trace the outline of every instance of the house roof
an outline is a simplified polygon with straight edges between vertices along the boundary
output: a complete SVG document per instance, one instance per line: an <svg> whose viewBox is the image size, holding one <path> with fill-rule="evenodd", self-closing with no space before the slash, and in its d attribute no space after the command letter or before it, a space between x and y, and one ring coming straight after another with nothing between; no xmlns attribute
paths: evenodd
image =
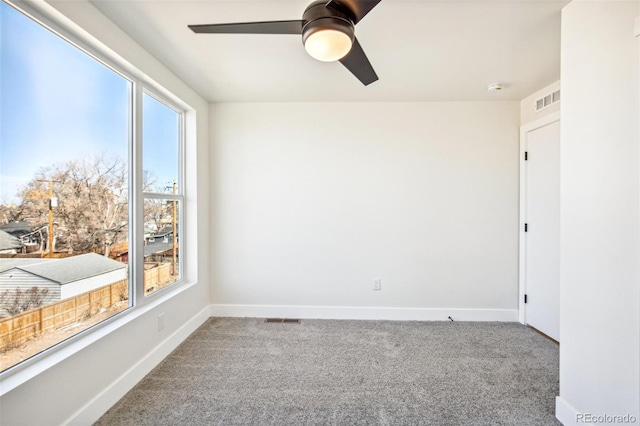
<svg viewBox="0 0 640 426"><path fill-rule="evenodd" d="M144 256L146 257L155 254L164 252L173 248L172 243L154 242L156 243L147 243L144 247Z"/></svg>
<svg viewBox="0 0 640 426"><path fill-rule="evenodd" d="M0 258L0 273L1 273L14 268L21 268L22 266L26 266L37 263L48 262L56 259L40 258Z"/></svg>
<svg viewBox="0 0 640 426"><path fill-rule="evenodd" d="M145 258L151 255L162 253L172 250L173 246L172 243L166 243L159 241L154 242L149 242L144 245L144 256ZM128 250L118 253L118 255L122 255L129 252ZM176 249L179 251L179 248Z"/></svg>
<svg viewBox="0 0 640 426"><path fill-rule="evenodd" d="M0 250L14 249L24 247L17 238L6 232L0 229Z"/></svg>
<svg viewBox="0 0 640 426"><path fill-rule="evenodd" d="M165 236L173 233L173 226L165 226L154 234L151 236L156 238L159 237L163 237Z"/></svg>
<svg viewBox="0 0 640 426"><path fill-rule="evenodd" d="M126 264L118 262L109 258L93 253L89 253L81 255L59 259L0 259L0 273L15 268L44 278L58 283L62 285L84 279L121 269L126 268Z"/></svg>
<svg viewBox="0 0 640 426"><path fill-rule="evenodd" d="M10 222L4 225L0 226L0 230L12 234L19 234L21 235L27 233L31 233L32 229L30 225L26 222L22 221L13 221L15 222Z"/></svg>

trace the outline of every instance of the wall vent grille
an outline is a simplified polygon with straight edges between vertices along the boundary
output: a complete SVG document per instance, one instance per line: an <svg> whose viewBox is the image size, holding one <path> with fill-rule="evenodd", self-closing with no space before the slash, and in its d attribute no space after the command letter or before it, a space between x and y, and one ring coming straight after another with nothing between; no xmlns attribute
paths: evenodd
<svg viewBox="0 0 640 426"><path fill-rule="evenodd" d="M546 108L560 101L560 90L556 91L536 100L535 104L535 108L536 112Z"/></svg>

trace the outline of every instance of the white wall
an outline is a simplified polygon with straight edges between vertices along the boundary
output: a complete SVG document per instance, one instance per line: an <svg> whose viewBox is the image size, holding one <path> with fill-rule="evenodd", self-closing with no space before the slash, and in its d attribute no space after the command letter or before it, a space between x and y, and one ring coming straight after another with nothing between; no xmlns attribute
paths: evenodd
<svg viewBox="0 0 640 426"><path fill-rule="evenodd" d="M630 414L640 419L639 337L640 333L640 264L640 208L640 164L638 39L633 38L634 18L640 14L638 1L599 2L573 1L562 12L562 67L561 228L560 396L557 402L557 415L564 424L575 424L577 413L620 415Z"/></svg>
<svg viewBox="0 0 640 426"><path fill-rule="evenodd" d="M551 84L532 94L521 101L520 106L520 124L523 125L527 124L544 117L560 111L560 107L561 101L538 111L535 108L537 100L560 89L560 82L559 80Z"/></svg>
<svg viewBox="0 0 640 426"><path fill-rule="evenodd" d="M211 168L213 187L212 301L221 306L217 311L222 315L287 315L319 317L383 317L425 319L446 319L448 315L467 315L457 309L496 310L483 319L517 319L518 187L518 154L519 102L490 102L482 103L313 103L211 104ZM353 310L288 309L296 306L397 308L394 312L381 310L369 315ZM372 278L382 278L382 291L372 292ZM411 311L398 315L398 310L442 308L439 312ZM476 311L464 319L482 319ZM254 310L256 305L273 307Z"/></svg>
<svg viewBox="0 0 640 426"><path fill-rule="evenodd" d="M208 104L85 0L71 2L54 2L53 6L126 60L187 103L194 109L187 117L187 133L198 137L186 149L187 161L190 165L186 173L187 201L185 208L185 236L193 245L188 247L189 258L185 258L185 275L194 285L186 287L173 298L160 297L161 304L146 312L141 310L128 322L120 318L116 322L126 324L72 355L23 384L3 395L0 400L0 423L8 425L41 425L60 424L70 421L75 424L91 424L185 336L208 316L209 292L208 277L209 240L197 236L209 234L208 118ZM59 358L74 347L75 344L51 353L47 360ZM166 328L159 333L157 315L165 312ZM45 3L39 2L32 5L55 15L56 11ZM0 380L0 388L14 382L19 374ZM55 20L64 21L64 16L58 16ZM39 368L37 363L31 370Z"/></svg>

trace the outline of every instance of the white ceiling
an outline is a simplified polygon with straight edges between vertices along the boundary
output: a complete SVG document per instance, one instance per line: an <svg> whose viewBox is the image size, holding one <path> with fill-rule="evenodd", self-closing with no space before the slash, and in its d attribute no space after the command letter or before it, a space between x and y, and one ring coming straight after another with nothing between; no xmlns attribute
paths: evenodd
<svg viewBox="0 0 640 426"><path fill-rule="evenodd" d="M157 1L91 0L94 5L209 102L318 101L454 101L519 100L560 78L560 10L568 1L521 0L429 1L384 0L356 26L356 35L381 80L365 87L339 63L320 63L306 54L299 35L248 35L194 34L186 25L192 24L299 19L310 0L261 1L235 0L193 1L189 0ZM486 85L501 81L507 88L500 93L487 93Z"/></svg>

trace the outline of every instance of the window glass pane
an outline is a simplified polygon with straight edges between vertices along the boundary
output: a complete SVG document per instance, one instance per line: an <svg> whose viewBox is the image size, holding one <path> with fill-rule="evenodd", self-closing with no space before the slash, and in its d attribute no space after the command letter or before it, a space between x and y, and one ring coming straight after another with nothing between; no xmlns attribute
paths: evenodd
<svg viewBox="0 0 640 426"><path fill-rule="evenodd" d="M0 2L0 106L2 113L0 117L0 372L114 315L130 306L128 272L129 202L128 151L131 82L4 3Z"/></svg>
<svg viewBox="0 0 640 426"><path fill-rule="evenodd" d="M173 183L178 181L179 170L180 120L180 114L146 93L143 96L143 162L144 192L173 193Z"/></svg>
<svg viewBox="0 0 640 426"><path fill-rule="evenodd" d="M179 200L157 199L146 198L144 202L145 231L144 254L144 287L145 295L156 291L179 280L181 275L179 257L179 236L180 210L181 206Z"/></svg>

